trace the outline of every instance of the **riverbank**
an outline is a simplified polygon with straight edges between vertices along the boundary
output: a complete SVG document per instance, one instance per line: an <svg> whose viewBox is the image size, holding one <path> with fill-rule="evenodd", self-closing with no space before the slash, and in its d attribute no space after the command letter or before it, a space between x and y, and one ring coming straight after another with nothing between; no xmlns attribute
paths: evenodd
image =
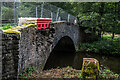
<svg viewBox="0 0 120 80"><path fill-rule="evenodd" d="M98 60L99 61L100 67L107 68L105 69L110 69L112 72L117 73L119 74L120 72L120 66L119 62L120 60L120 56L114 56L111 54L112 55L108 54L103 54L90 52L80 51L78 53L77 51L74 59L74 68L77 69L81 69L82 67L83 58L94 58Z"/></svg>
<svg viewBox="0 0 120 80"><path fill-rule="evenodd" d="M60 79L60 80L65 78L66 79L75 79L73 80L83 79L82 75L81 74L81 70L77 70L72 68L73 67L68 66L68 67L61 68L49 69L51 70L37 71L37 70L33 68L29 68L24 71L24 72L20 74L20 79L45 79L50 80L48 79L53 80L56 78L56 79ZM112 80L117 79L120 77L120 75L116 74L111 71L107 69L102 69L104 70L100 70L100 74L99 79L107 80L110 79L114 79Z"/></svg>

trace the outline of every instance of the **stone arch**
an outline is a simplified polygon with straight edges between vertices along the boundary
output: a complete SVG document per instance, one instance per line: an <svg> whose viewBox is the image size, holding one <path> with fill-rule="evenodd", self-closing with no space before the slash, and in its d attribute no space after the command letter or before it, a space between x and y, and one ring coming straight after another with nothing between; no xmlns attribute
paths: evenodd
<svg viewBox="0 0 120 80"><path fill-rule="evenodd" d="M45 64L44 69L56 68L57 66L62 67L68 66L72 66L73 64L75 53L74 55L75 51L75 46L73 40L68 36L63 36L58 42L50 53L48 59L47 59Z"/></svg>
<svg viewBox="0 0 120 80"><path fill-rule="evenodd" d="M74 42L71 37L67 36L64 36L62 37L58 40L56 44L52 50L52 51L56 49L59 45L60 46L62 47L60 48L59 46L60 49L59 51L64 49L61 49L61 48L66 47L64 46L69 46L69 48L71 44L73 50L75 50L75 46ZM55 44L54 41L53 44Z"/></svg>
<svg viewBox="0 0 120 80"><path fill-rule="evenodd" d="M64 23L54 24L55 30L55 34L53 44L52 50L58 42L62 37L66 36L70 37L73 41L74 45L77 46L79 42L80 38L79 33L80 35L79 31L79 27L73 24L71 24L66 22Z"/></svg>

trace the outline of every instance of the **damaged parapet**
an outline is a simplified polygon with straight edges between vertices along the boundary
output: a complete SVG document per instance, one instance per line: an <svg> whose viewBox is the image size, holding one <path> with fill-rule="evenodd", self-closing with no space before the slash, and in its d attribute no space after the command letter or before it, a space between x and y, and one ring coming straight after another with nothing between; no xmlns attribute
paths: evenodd
<svg viewBox="0 0 120 80"><path fill-rule="evenodd" d="M28 27L32 26L33 25L35 24L29 24L31 25L26 25L26 27L21 26L17 26L17 27L5 30L1 30L0 32L1 36L1 40L0 38L2 45L1 43L2 49L2 59L1 57L2 61L1 59L2 63L2 70L1 68L2 72L1 70L2 74L2 78L3 80L6 79L16 79L18 75L18 69L19 55L19 46L21 31L27 28Z"/></svg>

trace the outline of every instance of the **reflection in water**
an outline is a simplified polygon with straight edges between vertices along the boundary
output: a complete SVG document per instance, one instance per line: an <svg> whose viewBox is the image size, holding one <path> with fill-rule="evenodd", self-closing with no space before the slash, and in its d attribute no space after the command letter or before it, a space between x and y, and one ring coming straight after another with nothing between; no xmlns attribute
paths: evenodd
<svg viewBox="0 0 120 80"><path fill-rule="evenodd" d="M68 53L64 52L60 52L62 53L59 52L57 53L51 53L51 55L48 59L44 69L47 70L45 69L57 68L59 65L59 67L63 67L72 66L74 61L74 56L76 55L72 53L72 54L69 52L70 53L66 52Z"/></svg>
<svg viewBox="0 0 120 80"><path fill-rule="evenodd" d="M58 66L61 67L71 66L76 69L81 69L82 67L83 58L93 58L97 59L100 63L100 65L102 65L107 68L116 73L120 73L120 67L119 60L120 62L120 57L108 56L95 54L83 52L78 52L75 54L74 52L74 55L72 51L72 53L70 52L58 52L56 53L50 53L52 54L49 58L46 64L44 69L46 69L57 68Z"/></svg>

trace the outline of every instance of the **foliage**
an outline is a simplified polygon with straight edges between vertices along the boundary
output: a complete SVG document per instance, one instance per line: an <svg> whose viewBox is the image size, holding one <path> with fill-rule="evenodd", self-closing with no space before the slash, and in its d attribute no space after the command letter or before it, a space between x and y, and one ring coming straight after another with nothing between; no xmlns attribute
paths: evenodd
<svg viewBox="0 0 120 80"><path fill-rule="evenodd" d="M114 39L111 38L111 36L103 35L102 38L109 41L120 41L120 37L114 37Z"/></svg>
<svg viewBox="0 0 120 80"><path fill-rule="evenodd" d="M78 73L77 76L78 78L82 78L82 77L81 73Z"/></svg>
<svg viewBox="0 0 120 80"><path fill-rule="evenodd" d="M78 20L78 24L79 22L82 27L86 27L86 26L90 28L94 28L96 31L96 32L100 33L103 32L107 32L120 33L119 31L120 29L120 17L119 19L120 15L119 17L120 11L119 12L120 8L120 3L118 2L119 3L113 2L114 3L108 2L105 3L101 2L96 2L92 3L86 2L88 3L84 2L76 2L78 3L73 2L70 2L66 3L50 3L52 4L62 8L68 12L74 15L75 16L77 16ZM86 31L89 32L91 31Z"/></svg>
<svg viewBox="0 0 120 80"><path fill-rule="evenodd" d="M32 75L35 73L33 72L37 69L34 67L29 67L18 75L20 76L18 77L23 78L27 78Z"/></svg>
<svg viewBox="0 0 120 80"><path fill-rule="evenodd" d="M107 79L112 79L117 78L118 80L119 76L118 74L114 74L113 72L108 69L105 69L100 71L101 75L100 73L100 78Z"/></svg>
<svg viewBox="0 0 120 80"><path fill-rule="evenodd" d="M59 69L61 67L59 66L56 68Z"/></svg>
<svg viewBox="0 0 120 80"><path fill-rule="evenodd" d="M19 10L19 17L35 17L35 13L34 15L35 11L32 11L35 9L33 5L32 8L29 3L22 3L21 5L20 3ZM34 8L33 10L31 9ZM23 13L24 13L24 14L23 15Z"/></svg>
<svg viewBox="0 0 120 80"><path fill-rule="evenodd" d="M15 26L12 26L8 24L9 25L2 26L4 27L0 29L2 30L6 30L14 27Z"/></svg>
<svg viewBox="0 0 120 80"><path fill-rule="evenodd" d="M12 8L4 7L2 7L2 19L13 19L14 15L13 12L14 12Z"/></svg>
<svg viewBox="0 0 120 80"><path fill-rule="evenodd" d="M104 39L108 38L106 39L108 40L102 40L91 43L80 43L80 44L77 48L77 50L91 52L99 53L110 54L120 54L119 49L120 51L120 42L116 40L120 40L120 38L119 37L114 39L113 40L108 37L104 37L106 38Z"/></svg>

